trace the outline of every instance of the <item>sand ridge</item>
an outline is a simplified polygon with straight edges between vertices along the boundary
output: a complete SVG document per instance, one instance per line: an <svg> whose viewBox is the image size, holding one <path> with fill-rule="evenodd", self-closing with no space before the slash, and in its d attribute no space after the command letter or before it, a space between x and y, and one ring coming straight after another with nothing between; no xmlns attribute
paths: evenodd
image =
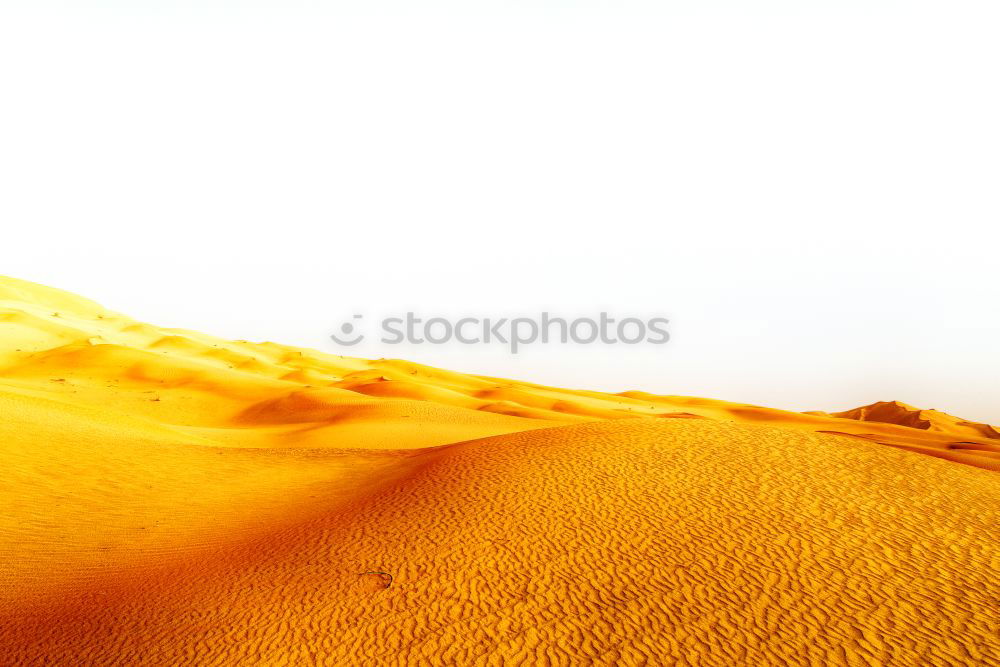
<svg viewBox="0 0 1000 667"><path fill-rule="evenodd" d="M399 360L364 360L268 343L232 341L144 324L62 291L0 277L0 450L6 467L0 493L0 664L776 664L1000 664L995 605L1000 593L995 579L999 441L988 426L893 402L840 413L799 413L702 398L572 390L446 371Z"/></svg>
<svg viewBox="0 0 1000 667"><path fill-rule="evenodd" d="M701 417L730 422L763 423L827 433L840 433L984 468L1000 471L1000 441L993 427L895 403L878 404L840 413L797 413L725 401L631 391L615 394L555 388L525 382L456 373L400 360L364 360L276 344L229 341L194 332L155 327L109 311L91 301L61 291L0 276L0 384L43 391L70 401L146 415L154 420L198 431L204 436L232 446L321 446L348 441L375 448L421 447L548 426L604 419ZM918 417L883 416L881 405L902 406L901 413ZM932 428L924 428L921 414L933 420ZM433 427L412 429L413 421ZM302 420L306 413L315 417L310 423Z"/></svg>

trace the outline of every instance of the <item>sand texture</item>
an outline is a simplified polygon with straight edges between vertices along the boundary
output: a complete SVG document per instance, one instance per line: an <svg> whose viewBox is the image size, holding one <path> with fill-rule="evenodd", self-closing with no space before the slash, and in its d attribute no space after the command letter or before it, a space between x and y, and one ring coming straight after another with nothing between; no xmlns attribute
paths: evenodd
<svg viewBox="0 0 1000 667"><path fill-rule="evenodd" d="M362 360L274 344L232 341L139 323L79 297L14 279L0 278L0 567L0 665L682 664L686 665L1000 665L999 576L1000 438L993 427L892 401L838 413L799 413L700 398L569 390L450 372L398 360Z"/></svg>

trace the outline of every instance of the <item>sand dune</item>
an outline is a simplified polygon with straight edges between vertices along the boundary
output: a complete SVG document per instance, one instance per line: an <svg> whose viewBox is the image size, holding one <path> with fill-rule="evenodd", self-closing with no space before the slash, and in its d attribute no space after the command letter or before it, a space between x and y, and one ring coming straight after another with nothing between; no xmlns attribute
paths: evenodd
<svg viewBox="0 0 1000 667"><path fill-rule="evenodd" d="M233 446L349 446L391 448L428 446L555 425L597 420L686 414L729 422L763 423L829 433L842 433L989 469L1000 469L1000 440L995 429L930 410L920 411L900 403L886 403L841 413L797 413L711 399L653 395L635 390L618 394L552 388L530 383L455 373L399 360L365 360L269 343L224 340L194 332L154 327L106 310L91 301L15 279L0 279L0 380L10 385L33 388L78 404L88 404L199 431L201 436ZM254 429L254 415L267 422ZM428 428L411 429L414 419Z"/></svg>
<svg viewBox="0 0 1000 667"><path fill-rule="evenodd" d="M59 601L22 606L4 625L8 655L19 662L43 655L58 662L178 664L201 649L218 662L284 664L436 661L446 665L491 662L635 664L692 660L713 664L983 664L1000 659L991 607L999 590L988 566L1000 497L992 473L879 447L830 442L825 436L711 422L631 420L562 427L483 440L427 451L379 473L375 489L307 496L308 485L287 503L288 514L262 515L256 531L232 531L232 512L212 524L225 527L226 543L208 533L200 555L132 552L133 562L112 561L82 581L53 582ZM186 500L171 496L158 505L161 540L174 545L187 534L186 518L205 515L204 501L194 494ZM186 470L171 467L171 482L223 499L233 491L227 478L195 486ZM266 494L255 489L254 507L270 508ZM388 590L383 579L367 571L389 572L394 578ZM331 482L343 472L343 462L328 471ZM314 471L338 461L312 459Z"/></svg>
<svg viewBox="0 0 1000 667"><path fill-rule="evenodd" d="M1000 431L989 425L961 419L936 410L924 410L896 401L880 402L846 411L831 414L835 417L894 424L953 435L958 438L977 438L1000 439Z"/></svg>
<svg viewBox="0 0 1000 667"><path fill-rule="evenodd" d="M0 664L804 664L1000 664L995 608L1000 592L996 579L1000 444L992 427L892 402L840 413L797 413L723 401L632 392L613 395L454 373L398 360L363 360L273 344L232 341L140 323L63 292L3 277L0 281L0 448L6 468L0 497Z"/></svg>

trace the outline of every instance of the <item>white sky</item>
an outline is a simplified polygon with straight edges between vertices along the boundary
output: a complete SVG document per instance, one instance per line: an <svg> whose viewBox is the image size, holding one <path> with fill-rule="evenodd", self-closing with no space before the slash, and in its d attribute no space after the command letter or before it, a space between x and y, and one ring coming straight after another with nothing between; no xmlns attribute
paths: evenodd
<svg viewBox="0 0 1000 667"><path fill-rule="evenodd" d="M996 2L569 2L513 3L125 2L5 2L0 5L0 215L3 273L77 292L142 320L238 338L286 342L337 352L327 335L355 312L377 317L411 309L427 315L519 315L544 309L571 316L598 313L671 317L673 342L663 347L532 347L513 358L500 347L368 345L348 349L347 355L407 358L452 369L575 387L699 395L794 409L840 409L891 398L1000 424L1000 196L999 7Z"/></svg>

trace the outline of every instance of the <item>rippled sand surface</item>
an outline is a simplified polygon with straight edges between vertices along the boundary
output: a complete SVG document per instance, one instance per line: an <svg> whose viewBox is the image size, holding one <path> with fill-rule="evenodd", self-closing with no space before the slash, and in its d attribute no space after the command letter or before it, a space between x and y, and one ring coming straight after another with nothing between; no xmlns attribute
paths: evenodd
<svg viewBox="0 0 1000 667"><path fill-rule="evenodd" d="M998 441L990 427L899 404L880 404L849 413L797 413L705 399L565 390L454 373L400 361L353 359L266 343L235 342L138 323L76 296L11 279L0 279L0 507L0 664L291 664L746 664L971 665L1000 663L997 613Z"/></svg>

